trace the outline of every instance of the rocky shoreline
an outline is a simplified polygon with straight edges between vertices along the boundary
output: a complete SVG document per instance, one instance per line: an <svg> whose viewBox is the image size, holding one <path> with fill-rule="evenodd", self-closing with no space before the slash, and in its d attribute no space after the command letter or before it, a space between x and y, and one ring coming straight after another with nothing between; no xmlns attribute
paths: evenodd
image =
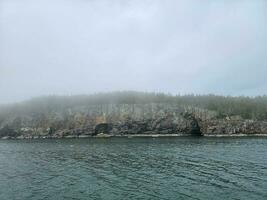
<svg viewBox="0 0 267 200"><path fill-rule="evenodd" d="M209 110L202 109L195 107L184 107L173 104L157 104L120 104L96 105L84 107L70 108L61 112L52 112L45 115L43 113L36 115L31 114L18 116L6 117L4 121L0 124L0 138L5 139L26 139L67 138L114 137L167 137L190 136L225 137L258 136L267 136L267 121L250 120L241 118L240 116L234 116L218 117L217 113Z"/></svg>
<svg viewBox="0 0 267 200"><path fill-rule="evenodd" d="M186 134L164 134L166 135L159 134L155 134L149 135L145 134L129 135L117 135L99 134L101 135L94 136L84 135L76 136L56 137L50 137L46 136L40 137L4 137L0 138L2 140L30 140L57 139L74 139L93 138L139 138L161 138L184 137L197 137L195 136L194 136ZM212 134L206 135L204 134L199 137L219 137L217 138L225 137L223 138L228 137L232 138L237 137L267 137L267 134L227 134L229 135L221 134Z"/></svg>

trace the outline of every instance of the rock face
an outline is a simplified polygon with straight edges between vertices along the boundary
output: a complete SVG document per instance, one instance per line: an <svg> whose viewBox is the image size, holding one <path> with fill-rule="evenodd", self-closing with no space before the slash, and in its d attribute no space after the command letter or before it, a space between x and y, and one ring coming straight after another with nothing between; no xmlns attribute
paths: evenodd
<svg viewBox="0 0 267 200"><path fill-rule="evenodd" d="M262 134L266 134L267 132L267 122L262 121L244 120L234 120L218 119L216 120L211 120L206 122L206 126L205 135L227 135L244 134L249 135Z"/></svg>
<svg viewBox="0 0 267 200"><path fill-rule="evenodd" d="M200 136L202 135L202 133L200 129L200 127L196 119L195 119L191 121L189 128L189 132L191 135Z"/></svg>
<svg viewBox="0 0 267 200"><path fill-rule="evenodd" d="M200 128L198 120L196 118L193 113L191 113L185 112L183 116L190 121L190 125L188 127L189 131L188 129L188 133L189 133L194 136L200 136L202 135L201 128Z"/></svg>
<svg viewBox="0 0 267 200"><path fill-rule="evenodd" d="M92 134L93 136L97 135L101 133L105 134L109 134L112 129L112 124L106 123L99 123L101 124L97 124L95 128L94 134Z"/></svg>
<svg viewBox="0 0 267 200"><path fill-rule="evenodd" d="M168 104L152 103L150 104L120 104L92 105L84 107L76 107L70 108L62 112L52 112L45 116L43 114L33 116L29 115L18 116L6 119L0 123L0 138L4 137L19 138L43 138L47 137L56 138L66 137L95 136L100 134L111 135L129 135L144 134L149 135L156 134L167 135L172 134L195 135L195 136L204 135L257 134L267 133L267 122L259 121L244 120L239 117L233 118L229 117L218 119L215 112L198 108L176 106L178 104Z"/></svg>

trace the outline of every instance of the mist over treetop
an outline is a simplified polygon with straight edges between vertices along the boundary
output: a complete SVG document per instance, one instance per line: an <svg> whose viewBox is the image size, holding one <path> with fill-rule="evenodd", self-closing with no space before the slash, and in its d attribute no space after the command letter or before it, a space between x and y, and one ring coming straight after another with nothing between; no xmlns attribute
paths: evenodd
<svg viewBox="0 0 267 200"><path fill-rule="evenodd" d="M174 104L178 106L190 106L209 110L217 112L219 117L238 115L245 119L259 119L263 120L267 119L267 96L248 97L242 96L238 97L226 96L220 96L211 94L207 95L196 95L192 94L188 95L176 95L160 93L152 93L132 91L116 91L118 92L99 93L88 95L62 96L46 96L33 98L29 100L14 104L4 105L0 106L0 117L3 118L8 115L23 115L43 113L60 112L71 108L80 107L84 107L92 105L119 104L149 104L153 103L160 104Z"/></svg>

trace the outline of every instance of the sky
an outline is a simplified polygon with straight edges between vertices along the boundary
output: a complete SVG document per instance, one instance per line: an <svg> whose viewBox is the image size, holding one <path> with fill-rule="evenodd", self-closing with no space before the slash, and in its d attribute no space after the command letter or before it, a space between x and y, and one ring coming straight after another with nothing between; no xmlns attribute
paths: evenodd
<svg viewBox="0 0 267 200"><path fill-rule="evenodd" d="M0 0L0 103L10 103L45 95L64 95L87 94L102 92L129 90L152 92L162 92L176 94L213 94L238 96L242 95L251 96L267 94L267 0L261 0L133 0Z"/></svg>

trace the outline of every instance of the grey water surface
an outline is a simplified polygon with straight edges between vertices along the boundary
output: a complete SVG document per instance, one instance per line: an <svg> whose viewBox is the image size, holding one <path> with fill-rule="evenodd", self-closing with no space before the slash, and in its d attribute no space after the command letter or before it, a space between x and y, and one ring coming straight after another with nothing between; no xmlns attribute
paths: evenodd
<svg viewBox="0 0 267 200"><path fill-rule="evenodd" d="M209 138L177 137L175 138L96 138L82 139L6 140L0 141L0 200L6 200L19 199L17 200L47 199L51 200L66 199L154 199L236 199L248 200L255 199L267 199L267 138Z"/></svg>

